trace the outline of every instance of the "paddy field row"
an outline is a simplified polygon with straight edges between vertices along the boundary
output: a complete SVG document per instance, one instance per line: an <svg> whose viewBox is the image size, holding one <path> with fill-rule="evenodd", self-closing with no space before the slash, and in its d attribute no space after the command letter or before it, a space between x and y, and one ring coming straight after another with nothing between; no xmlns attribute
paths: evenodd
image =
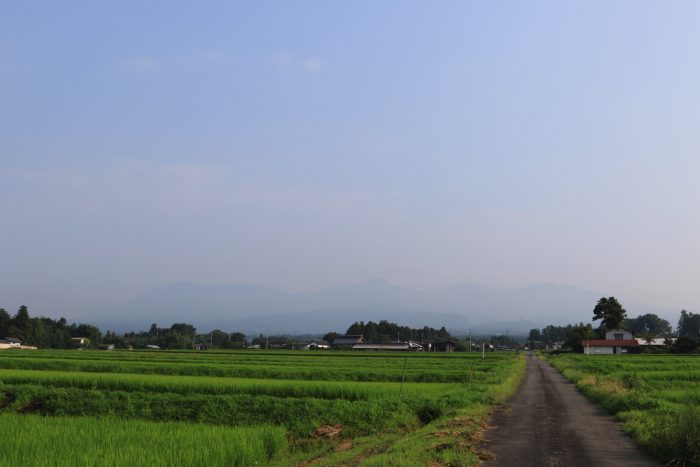
<svg viewBox="0 0 700 467"><path fill-rule="evenodd" d="M100 439L101 465L121 463L131 450L136 453L146 445L159 446L156 438L175 439L199 432L204 447L215 443L218 435L250 447L241 461L221 448L189 454L202 463L217 465L245 465L253 458L258 462L286 465L301 462L342 462L359 456L368 465L395 449L394 457L416 465L435 459L458 458L465 463L474 462L474 454L456 433L475 431L491 406L514 391L524 367L521 357L513 354L489 354L485 360L476 354L359 354L355 352L136 352L40 351L3 353L0 357L0 414L26 433L42 433L42 439L55 439L54 445L60 446L63 439L92 437ZM0 440L1 450L22 464L28 452L22 448L32 435ZM423 442L423 433L440 432L444 424L460 420L450 445ZM155 439L140 442L137 433L146 430ZM174 442L174 450L188 450L191 444ZM404 443L414 435L420 438L409 444ZM46 449L38 442L36 453ZM122 452L118 446L130 447Z"/></svg>

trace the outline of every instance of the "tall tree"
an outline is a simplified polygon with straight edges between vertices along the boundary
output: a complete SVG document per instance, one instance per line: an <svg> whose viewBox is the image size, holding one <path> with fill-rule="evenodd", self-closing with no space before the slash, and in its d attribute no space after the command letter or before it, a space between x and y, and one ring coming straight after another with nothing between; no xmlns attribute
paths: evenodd
<svg viewBox="0 0 700 467"><path fill-rule="evenodd" d="M682 310L680 314L680 318L678 324L678 329L677 329L679 337L683 337L696 338L700 337L700 314L695 314L686 310Z"/></svg>
<svg viewBox="0 0 700 467"><path fill-rule="evenodd" d="M11 326L12 319L8 312L4 308L0 308L0 337L5 337L7 334L10 324Z"/></svg>
<svg viewBox="0 0 700 467"><path fill-rule="evenodd" d="M21 339L25 339L29 336L30 326L30 319L27 306L21 305L18 311L14 317L11 323L20 331L21 336L15 336Z"/></svg>
<svg viewBox="0 0 700 467"><path fill-rule="evenodd" d="M607 330L620 328L626 317L626 311L614 296L608 298L602 297L598 302L593 311L593 321L601 320L601 326Z"/></svg>

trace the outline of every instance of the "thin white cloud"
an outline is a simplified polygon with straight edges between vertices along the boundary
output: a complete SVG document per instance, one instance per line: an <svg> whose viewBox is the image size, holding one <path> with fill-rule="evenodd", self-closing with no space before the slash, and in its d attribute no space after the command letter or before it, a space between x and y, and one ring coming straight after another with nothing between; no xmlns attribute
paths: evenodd
<svg viewBox="0 0 700 467"><path fill-rule="evenodd" d="M278 69L285 70L290 68L295 64L295 60L294 56L288 53L280 53L272 57L272 66Z"/></svg>
<svg viewBox="0 0 700 467"><path fill-rule="evenodd" d="M309 57L304 60L303 64L303 68L307 71L312 72L320 72L323 68L323 64L320 58L316 57Z"/></svg>
<svg viewBox="0 0 700 467"><path fill-rule="evenodd" d="M225 55L222 51L214 49L207 49L166 57L161 57L157 59L150 56L144 55L130 57L124 60L124 65L129 69L138 73L150 73L162 69L174 67L192 67L223 63L225 60Z"/></svg>
<svg viewBox="0 0 700 467"><path fill-rule="evenodd" d="M218 50L208 50L200 53L200 59L207 63L220 63L224 61L225 57L224 53Z"/></svg>
<svg viewBox="0 0 700 467"><path fill-rule="evenodd" d="M403 202L401 196L395 193L331 188L333 187L298 184L274 184L239 179L234 172L218 166L192 164L162 165L138 161L122 160L90 168L27 170L0 170L0 198L0 211L44 215L59 212L68 215L92 215L109 212L145 211L162 213L196 213L217 217L222 212L251 209L271 213L313 213L326 216L381 208L387 204L392 206L382 213L395 212ZM32 194L20 196L22 185Z"/></svg>
<svg viewBox="0 0 700 467"><path fill-rule="evenodd" d="M156 70L158 66L157 62L153 58L146 56L137 56L133 57L127 58L124 62L127 67L132 70L141 73L146 73L151 72Z"/></svg>
<svg viewBox="0 0 700 467"><path fill-rule="evenodd" d="M0 39L0 55L10 54L9 53L11 49L11 45L9 39Z"/></svg>
<svg viewBox="0 0 700 467"><path fill-rule="evenodd" d="M271 61L273 67L279 70L302 70L311 73L316 73L322 71L324 67L323 61L318 57L313 56L301 59L289 53L280 53L273 56Z"/></svg>

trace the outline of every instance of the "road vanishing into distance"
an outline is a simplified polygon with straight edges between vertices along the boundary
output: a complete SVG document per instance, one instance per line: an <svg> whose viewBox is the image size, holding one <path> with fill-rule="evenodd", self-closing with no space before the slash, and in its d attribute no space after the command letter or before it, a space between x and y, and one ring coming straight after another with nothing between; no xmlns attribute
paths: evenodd
<svg viewBox="0 0 700 467"><path fill-rule="evenodd" d="M480 465L488 467L540 466L585 466L606 467L657 466L662 465L643 454L629 437L625 435L616 419L589 401L567 380L556 370L538 358L528 355L527 359L527 370L518 392L503 406L495 411L491 420L492 428L485 433L485 439L480 448L486 461Z"/></svg>

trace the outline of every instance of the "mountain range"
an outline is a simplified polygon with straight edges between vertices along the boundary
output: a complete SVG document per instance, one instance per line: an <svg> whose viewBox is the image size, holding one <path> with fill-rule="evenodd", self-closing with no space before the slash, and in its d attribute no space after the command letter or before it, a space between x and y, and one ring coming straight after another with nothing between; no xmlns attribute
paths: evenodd
<svg viewBox="0 0 700 467"><path fill-rule="evenodd" d="M145 330L154 322L163 328L175 322L190 322L203 331L218 329L256 334L320 334L331 331L342 332L355 321L386 320L413 327L445 327L453 333L495 333L526 334L529 328L583 321L589 322L596 302L604 294L571 286L547 283L518 288L503 288L495 289L469 284L429 289L419 289L394 285L375 277L367 281L313 292L293 293L267 287L225 284L207 285L191 282L176 282L155 287L129 301L95 310L84 317L86 321L117 332ZM657 307L625 303L629 316L654 312L665 318L666 311Z"/></svg>

